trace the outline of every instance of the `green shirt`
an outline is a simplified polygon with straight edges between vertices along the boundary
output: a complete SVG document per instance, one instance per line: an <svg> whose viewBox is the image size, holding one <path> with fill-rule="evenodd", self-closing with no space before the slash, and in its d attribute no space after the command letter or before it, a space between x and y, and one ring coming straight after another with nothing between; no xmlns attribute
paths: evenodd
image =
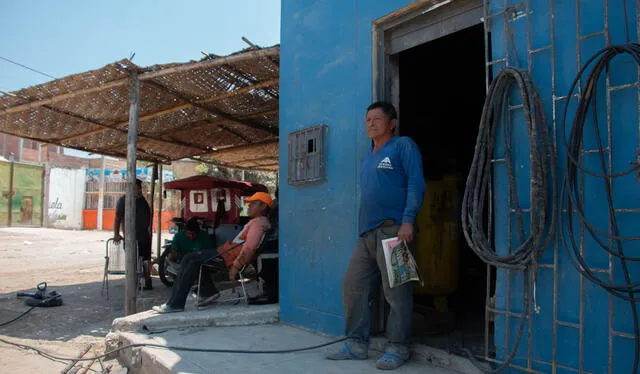
<svg viewBox="0 0 640 374"><path fill-rule="evenodd" d="M191 240L187 237L186 230L185 231L181 231L175 234L173 240L171 244L171 249L178 252L180 257L182 257L190 253L195 252L202 250L207 250L214 249L210 236L204 231L199 231L197 236L195 240Z"/></svg>

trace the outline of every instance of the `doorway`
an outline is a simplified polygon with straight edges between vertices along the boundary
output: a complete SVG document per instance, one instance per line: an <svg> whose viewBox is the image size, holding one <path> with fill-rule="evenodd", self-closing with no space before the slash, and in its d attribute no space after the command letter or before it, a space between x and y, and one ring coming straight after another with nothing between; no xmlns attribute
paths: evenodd
<svg viewBox="0 0 640 374"><path fill-rule="evenodd" d="M465 181L471 165L486 89L485 54L489 48L481 19L482 3L474 1L460 1L455 5L444 2L432 11L419 10L414 18L404 15L402 22L390 23L389 27L380 26L378 35L382 49L378 51L376 72L378 77L375 96L393 102L399 113L399 135L411 137L421 150L427 189L422 209L416 219L419 232L414 252L425 285L416 285L414 293L414 338L416 342L465 356L464 350L469 350L478 357L492 356L492 322L486 320L485 305L493 295L495 276L468 246L462 232L460 222L461 205Z"/></svg>

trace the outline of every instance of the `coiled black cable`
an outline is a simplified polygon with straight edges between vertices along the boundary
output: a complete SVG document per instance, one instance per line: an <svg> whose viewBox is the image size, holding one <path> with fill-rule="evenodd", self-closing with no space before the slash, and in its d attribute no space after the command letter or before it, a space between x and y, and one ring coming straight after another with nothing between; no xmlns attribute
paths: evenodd
<svg viewBox="0 0 640 374"><path fill-rule="evenodd" d="M555 151L543 113L539 97L527 72L512 68L505 68L495 78L490 85L483 110L472 164L465 187L462 206L462 227L467 242L472 249L485 263L500 269L523 271L524 286L523 315L530 316L533 306L532 283L535 279L537 257L554 240L557 217L556 203L558 195ZM488 199L496 146L496 134L499 128L503 128L505 141L505 161L508 181L508 192L511 205L508 213L510 222L511 212L515 214L519 246L508 254L500 254L493 246L486 220ZM511 123L507 119L510 110L507 97L513 84L517 85L522 102L526 128L529 139L531 176L530 181L530 223L527 236L522 215L526 212L519 207L519 202L514 171L513 146L511 142ZM501 366L491 370L481 367L474 356L467 351L469 358L482 370L488 373L498 373L509 367L517 352L524 330L526 318L521 319L514 345Z"/></svg>
<svg viewBox="0 0 640 374"><path fill-rule="evenodd" d="M563 206L566 201L567 212L561 237L563 245L571 262L582 276L601 287L613 296L629 302L633 317L633 324L635 339L635 355L632 373L637 373L640 359L640 328L637 311L637 303L640 299L636 295L640 293L640 282L634 282L629 270L629 262L640 262L640 258L625 255L622 242L639 241L640 237L621 237L613 201L612 180L632 173L640 169L640 164L622 172L608 173L605 154L614 151L604 146L598 121L598 103L596 99L598 92L598 82L602 74L609 72L609 64L617 55L630 55L640 67L640 46L636 43L628 43L623 45L607 47L599 51L585 63L572 83L562 119L564 139L567 148L566 171L562 191ZM574 215L597 244L616 260L620 261L625 283L620 284L604 280L591 269L584 257L574 231ZM596 228L586 217L584 202L580 187L584 181L584 174L601 179L604 184L607 204L607 210L610 233ZM600 172L586 169L582 161L584 132L590 110L593 115L593 129L596 143ZM566 139L568 110L575 91L586 74L586 79L578 103L568 140ZM636 278L640 277L637 273Z"/></svg>

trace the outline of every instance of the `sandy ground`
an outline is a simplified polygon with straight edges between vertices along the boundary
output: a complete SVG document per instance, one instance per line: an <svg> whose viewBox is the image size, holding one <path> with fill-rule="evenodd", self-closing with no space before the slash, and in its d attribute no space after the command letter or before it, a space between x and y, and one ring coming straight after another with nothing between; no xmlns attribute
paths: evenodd
<svg viewBox="0 0 640 374"><path fill-rule="evenodd" d="M75 357L89 345L93 345L87 356L104 353L104 336L109 332L113 319L122 316L124 312L124 280L122 276L110 276L110 299L101 296L106 241L110 236L110 232L88 231L73 231L36 228L0 228L0 324L16 317L28 309L23 300L16 298L16 291L34 291L36 283L47 282L49 290L55 290L63 294L64 306L52 308L37 308L20 320L0 328L0 338L36 347L61 356ZM0 342L0 373L59 373L66 366L66 362L55 362L39 355L33 351L22 350ZM146 295L164 297L168 291L157 278L153 280L155 289ZM88 372L102 372L100 362L95 362ZM120 367L116 361L106 361L104 365L112 365L114 370Z"/></svg>

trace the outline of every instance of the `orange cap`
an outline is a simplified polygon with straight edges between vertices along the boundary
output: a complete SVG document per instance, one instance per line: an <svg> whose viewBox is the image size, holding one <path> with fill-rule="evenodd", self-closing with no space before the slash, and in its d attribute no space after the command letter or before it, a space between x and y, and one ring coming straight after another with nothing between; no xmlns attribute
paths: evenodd
<svg viewBox="0 0 640 374"><path fill-rule="evenodd" d="M267 193L263 192L256 192L251 196L244 199L245 202L258 201L260 201L266 204L270 207L272 207L273 203L271 196Z"/></svg>

